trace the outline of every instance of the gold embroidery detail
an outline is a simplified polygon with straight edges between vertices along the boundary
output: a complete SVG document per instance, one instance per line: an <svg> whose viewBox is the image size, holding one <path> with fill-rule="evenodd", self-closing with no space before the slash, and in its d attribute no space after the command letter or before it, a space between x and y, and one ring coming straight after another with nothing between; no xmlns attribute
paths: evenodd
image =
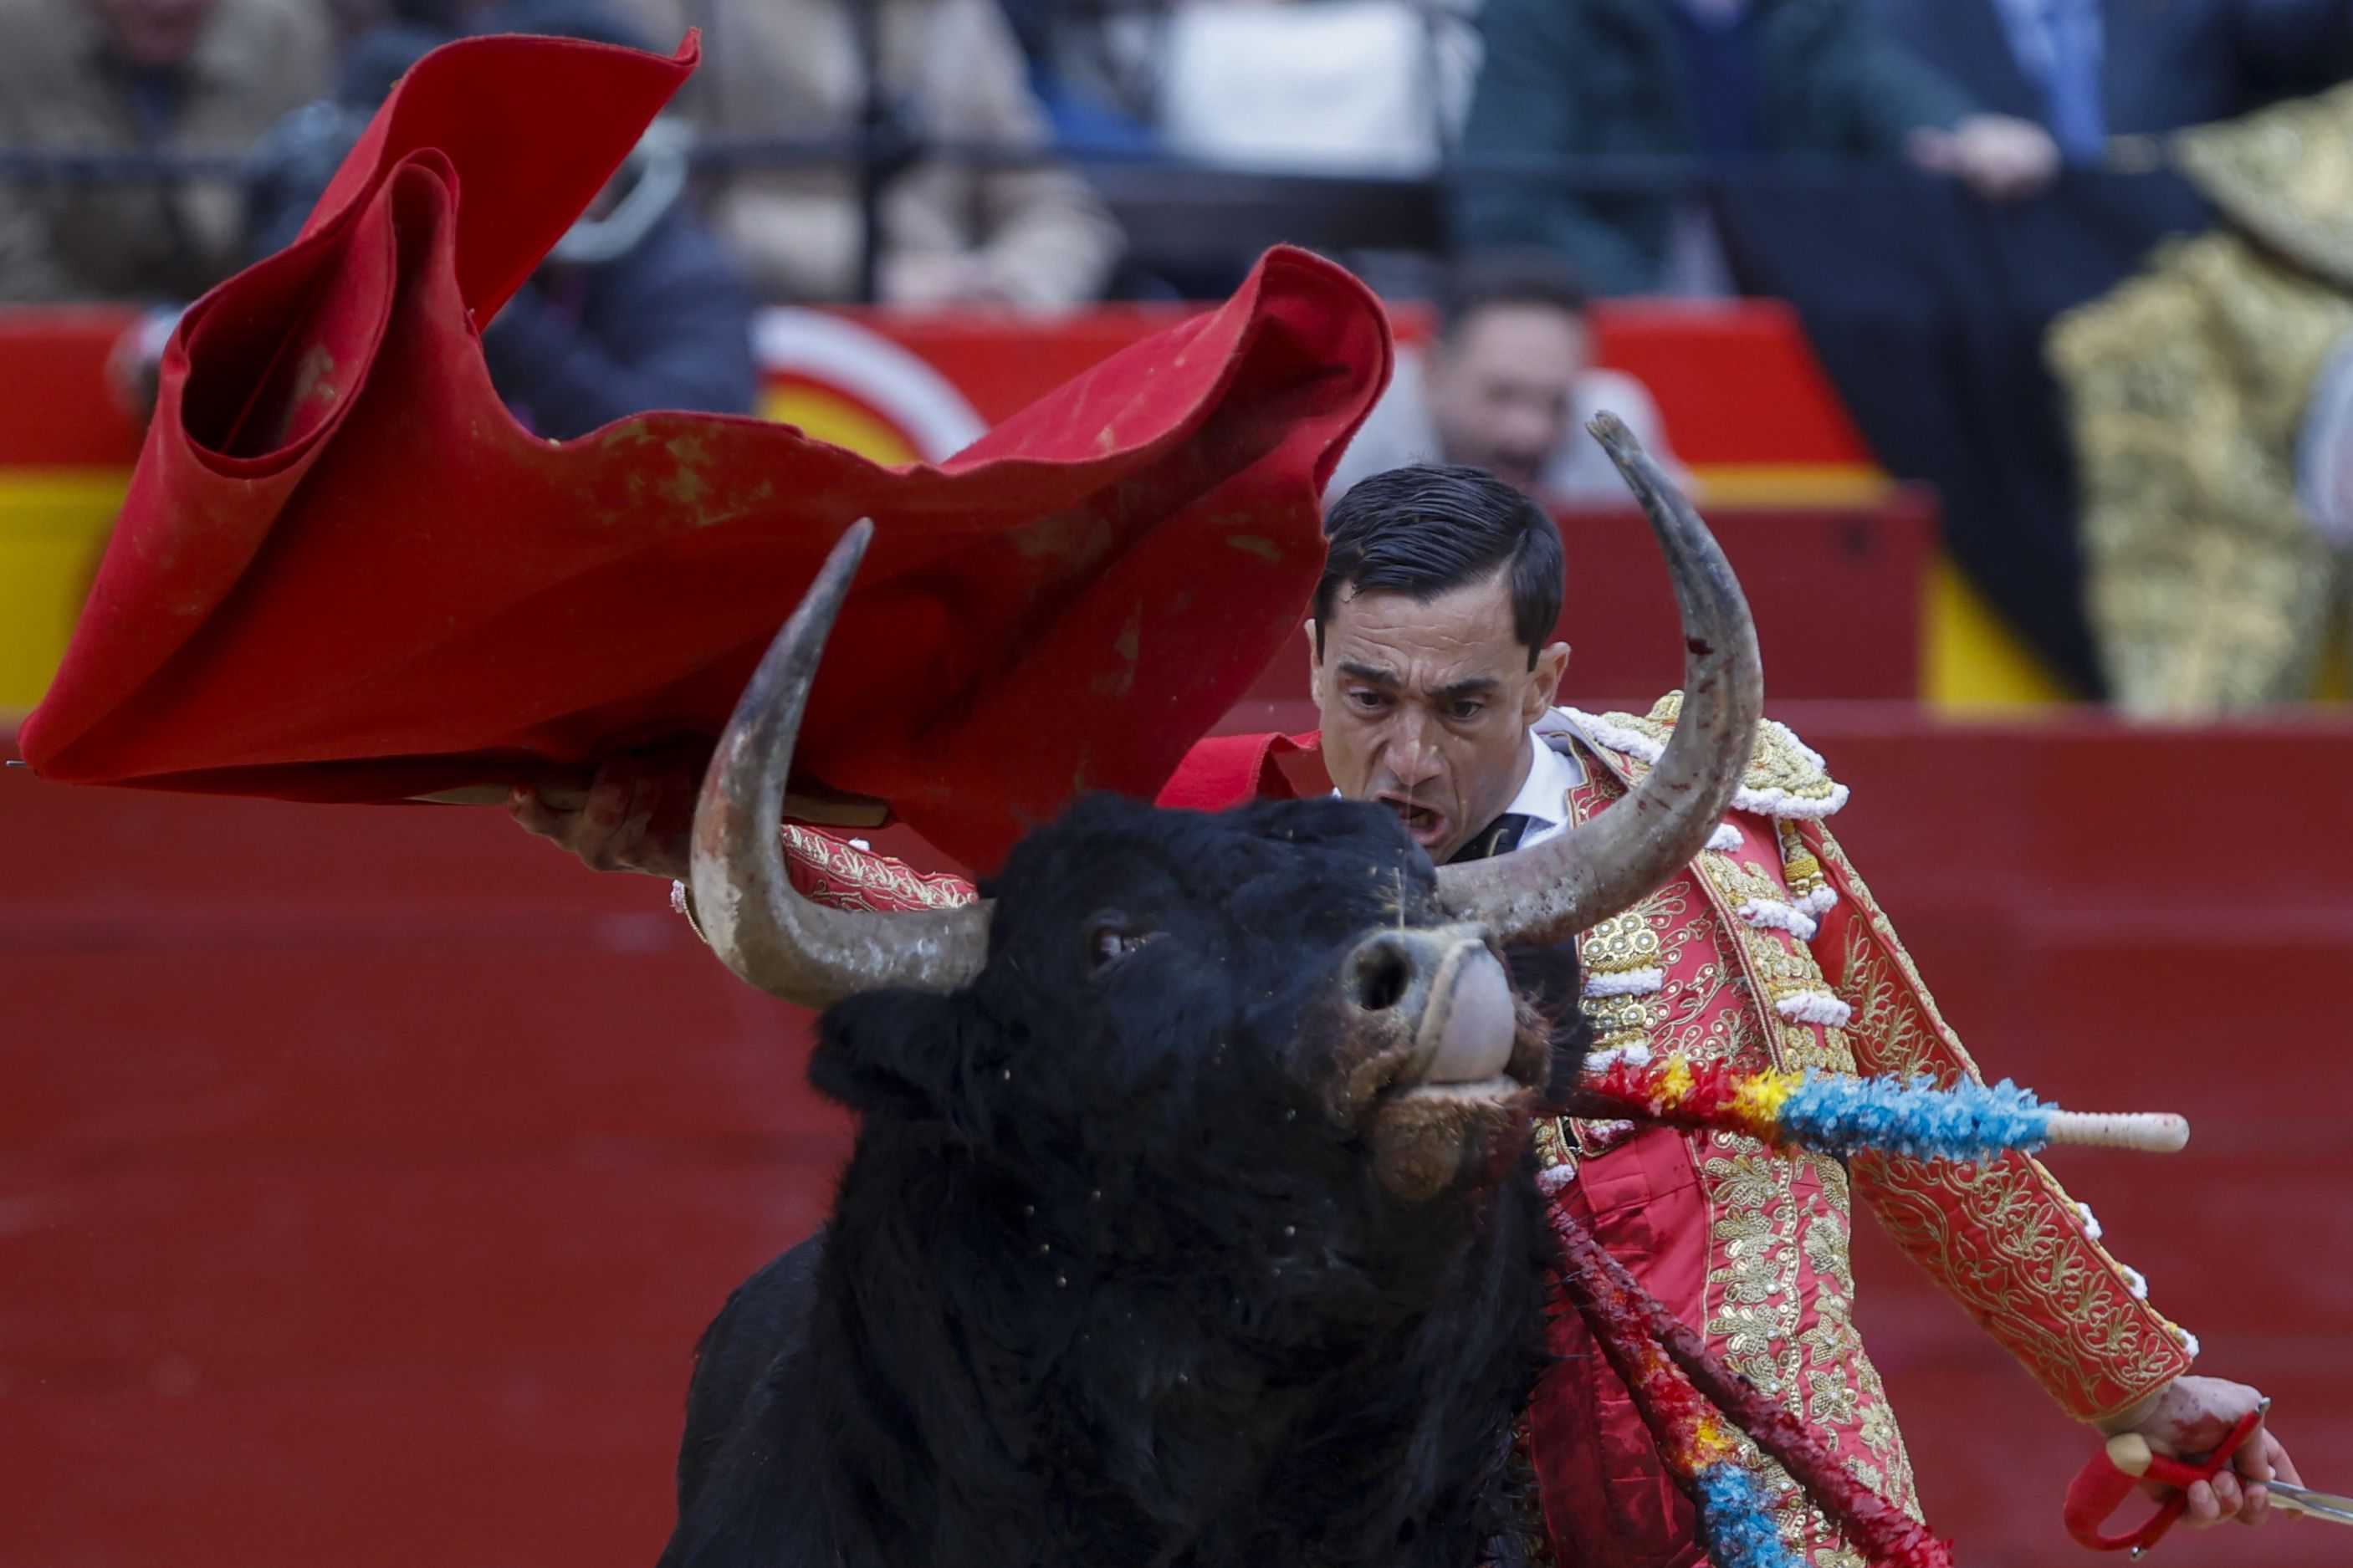
<svg viewBox="0 0 2353 1568"><path fill-rule="evenodd" d="M1603 921L1580 935L1580 955L1588 974L1622 974L1659 967L1662 945L1644 911L1639 907Z"/></svg>
<svg viewBox="0 0 2353 1568"><path fill-rule="evenodd" d="M1565 1171L1573 1179L1577 1169L1577 1160L1571 1139L1566 1131L1564 1119L1547 1118L1537 1121L1532 1129L1539 1172L1556 1170Z"/></svg>
<svg viewBox="0 0 2353 1568"><path fill-rule="evenodd" d="M1818 1216L1807 1225L1801 1247L1807 1262L1816 1274L1834 1284L1841 1294L1851 1296L1852 1289L1848 1255L1847 1237L1833 1219L1825 1215Z"/></svg>
<svg viewBox="0 0 2353 1568"><path fill-rule="evenodd" d="M1755 748L1742 781L1744 788L1762 793L1776 792L1795 801L1828 804L1840 798L1840 788L1828 773L1822 760L1782 723L1767 718L1758 723ZM1613 711L1599 716L1606 723L1632 731L1664 745L1679 718L1683 694L1678 690L1662 695L1645 716ZM1616 753L1635 771L1648 770L1641 759Z"/></svg>
<svg viewBox="0 0 2353 1568"><path fill-rule="evenodd" d="M1806 847L1796 819L1776 818L1775 826L1783 862L1783 874L1794 903L1827 887L1826 878L1820 860Z"/></svg>
<svg viewBox="0 0 2353 1568"><path fill-rule="evenodd" d="M1738 1152L1704 1159L1700 1169L1709 1199L1715 1258L1707 1276L1716 1300L1705 1325L1708 1335L1720 1341L1726 1363L1777 1399L1788 1395L1799 1364L1794 1335L1802 1310L1796 1293L1799 1257L1795 1245L1794 1163L1776 1157L1750 1140L1717 1133L1709 1140L1715 1148Z"/></svg>
<svg viewBox="0 0 2353 1568"><path fill-rule="evenodd" d="M1662 962L1661 937L1653 926L1649 900L1598 925L1578 937L1579 959L1587 976L1621 975L1661 968ZM1585 1011L1594 1028L1597 1049L1620 1049L1645 1043L1657 1018L1651 994L1620 994L1585 999Z"/></svg>
<svg viewBox="0 0 2353 1568"><path fill-rule="evenodd" d="M1813 1068L1852 1072L1852 1054L1842 1030L1831 1026L1794 1022L1782 1017L1771 1005L1794 994L1829 992L1829 984L1809 946L1778 928L1752 926L1736 916L1725 921L1750 973L1763 991L1766 1005L1752 1009L1767 1036L1773 1064L1792 1069ZM1768 870L1733 857L1707 856L1695 868L1726 910L1735 910L1753 900L1789 901L1792 894Z"/></svg>
<svg viewBox="0 0 2353 1568"><path fill-rule="evenodd" d="M1859 1419L1858 1407L1859 1391L1841 1371L1815 1369L1808 1371L1806 1377L1809 1392L1806 1413L1809 1419L1819 1426L1841 1428L1855 1426Z"/></svg>

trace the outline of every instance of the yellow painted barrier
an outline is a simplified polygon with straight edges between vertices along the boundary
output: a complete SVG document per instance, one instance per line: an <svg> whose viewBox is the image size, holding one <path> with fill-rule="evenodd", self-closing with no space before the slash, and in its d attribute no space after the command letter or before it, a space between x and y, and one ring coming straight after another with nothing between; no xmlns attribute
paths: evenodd
<svg viewBox="0 0 2353 1568"><path fill-rule="evenodd" d="M0 468L0 712L20 713L34 705L47 688L64 650L127 489L129 470L110 468L71 469Z"/></svg>
<svg viewBox="0 0 2353 1568"><path fill-rule="evenodd" d="M1926 585L1923 621L1923 698L1933 709L1957 718L2014 716L2019 710L2064 703L2077 697L2051 668L2019 638L1948 554L1940 552Z"/></svg>

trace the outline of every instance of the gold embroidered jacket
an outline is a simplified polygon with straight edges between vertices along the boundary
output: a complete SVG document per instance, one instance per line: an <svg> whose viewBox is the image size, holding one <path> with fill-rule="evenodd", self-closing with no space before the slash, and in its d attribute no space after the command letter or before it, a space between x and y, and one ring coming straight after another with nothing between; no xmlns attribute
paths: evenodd
<svg viewBox="0 0 2353 1568"><path fill-rule="evenodd" d="M1726 828L1694 867L1715 909L1742 928L1762 1005L1750 1005L1786 1066L1822 1065L1875 1075L1980 1079L1976 1066L1943 1017L1890 922L1826 826L1848 793L1790 731L1768 720ZM1894 1156L1859 1155L1850 1164L1854 1188L1898 1245L2027 1369L2071 1416L2093 1421L2125 1410L2189 1368L2196 1342L2148 1304L2144 1281L2105 1250L2088 1209L2072 1201L2039 1161L2015 1153L1975 1165L1934 1165ZM1656 761L1681 705L1675 692L1643 716L1562 714L1566 726L1614 776L1614 794ZM1608 992L1640 996L1610 975L1629 973L1624 934L1605 930L1586 940L1589 1005L1609 1038ZM1778 841L1778 868L1723 852L1746 818Z"/></svg>

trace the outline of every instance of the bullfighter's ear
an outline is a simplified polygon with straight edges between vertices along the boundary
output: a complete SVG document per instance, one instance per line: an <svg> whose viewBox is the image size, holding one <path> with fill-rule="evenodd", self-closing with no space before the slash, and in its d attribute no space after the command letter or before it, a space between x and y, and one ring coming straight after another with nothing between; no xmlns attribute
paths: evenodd
<svg viewBox="0 0 2353 1568"><path fill-rule="evenodd" d="M958 1012L950 998L907 990L892 989L856 994L828 1010L819 1021L818 1041L808 1068L810 1081L820 1092L863 1114L923 1120L946 1115L965 1054Z"/></svg>

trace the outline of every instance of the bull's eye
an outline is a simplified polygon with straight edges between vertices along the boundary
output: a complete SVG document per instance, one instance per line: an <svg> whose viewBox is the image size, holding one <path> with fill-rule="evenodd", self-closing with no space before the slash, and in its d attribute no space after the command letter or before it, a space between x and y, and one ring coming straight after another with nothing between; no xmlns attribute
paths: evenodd
<svg viewBox="0 0 2353 1568"><path fill-rule="evenodd" d="M1100 974L1149 940L1154 933L1124 917L1107 916L1099 919L1089 927L1086 946L1088 966L1091 973Z"/></svg>

